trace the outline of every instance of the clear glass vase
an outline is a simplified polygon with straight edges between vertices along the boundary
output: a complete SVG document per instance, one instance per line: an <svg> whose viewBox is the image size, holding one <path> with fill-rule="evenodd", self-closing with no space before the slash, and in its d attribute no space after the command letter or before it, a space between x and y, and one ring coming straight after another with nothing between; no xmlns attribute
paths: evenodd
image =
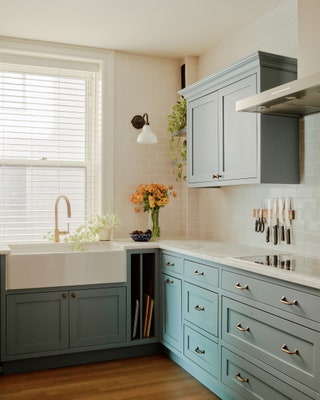
<svg viewBox="0 0 320 400"><path fill-rule="evenodd" d="M150 211L151 221L151 227L150 227L152 231L152 240L154 240L155 241L160 239L160 233L159 218L159 214L160 208L155 208Z"/></svg>

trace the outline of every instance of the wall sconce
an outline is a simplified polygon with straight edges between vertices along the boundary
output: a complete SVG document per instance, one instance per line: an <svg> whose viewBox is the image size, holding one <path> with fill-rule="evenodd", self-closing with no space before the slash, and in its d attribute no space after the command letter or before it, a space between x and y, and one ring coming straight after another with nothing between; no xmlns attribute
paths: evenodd
<svg viewBox="0 0 320 400"><path fill-rule="evenodd" d="M131 122L134 128L139 129L143 128L142 132L138 135L137 142L141 144L153 144L158 142L156 136L151 129L150 124L149 126L148 114L146 113L142 115L144 116L139 115L135 115L132 119Z"/></svg>

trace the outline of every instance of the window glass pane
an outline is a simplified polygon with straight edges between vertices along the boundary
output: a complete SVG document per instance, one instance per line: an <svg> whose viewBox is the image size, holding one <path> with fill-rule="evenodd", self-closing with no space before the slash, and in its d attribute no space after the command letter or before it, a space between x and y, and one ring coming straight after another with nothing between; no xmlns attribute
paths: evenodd
<svg viewBox="0 0 320 400"><path fill-rule="evenodd" d="M18 73L19 66L15 66L12 72L0 66L0 240L7 242L35 240L42 240L44 235L54 229L54 206L56 198L62 194L67 196L71 202L72 216L69 222L71 231L84 222L95 211L96 195L96 183L92 171L96 171L95 88L95 73L84 72L83 77L78 72L67 71L52 69L52 76L46 67L44 74L23 71ZM61 201L59 207L59 229L65 231L67 225L65 203Z"/></svg>

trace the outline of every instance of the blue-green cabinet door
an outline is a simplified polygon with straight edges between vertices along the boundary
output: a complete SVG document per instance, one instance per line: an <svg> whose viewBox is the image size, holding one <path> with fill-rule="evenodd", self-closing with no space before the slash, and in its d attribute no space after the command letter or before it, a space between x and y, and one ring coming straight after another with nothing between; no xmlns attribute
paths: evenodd
<svg viewBox="0 0 320 400"><path fill-rule="evenodd" d="M219 131L222 136L221 140L223 144L219 149L219 169L223 180L235 180L253 178L257 178L258 172L257 168L258 164L258 122L257 115L254 113L236 112L235 107L236 100L237 101L257 93L256 73L247 77L229 85L219 91L219 102L220 106L219 125Z"/></svg>
<svg viewBox="0 0 320 400"><path fill-rule="evenodd" d="M219 146L218 129L218 100L217 91L188 103L188 182L191 184L211 183L215 179L214 175L219 175L219 169L218 150Z"/></svg>
<svg viewBox="0 0 320 400"><path fill-rule="evenodd" d="M70 291L69 295L70 317L70 347L96 346L122 342L126 342L126 287L110 288L92 289Z"/></svg>
<svg viewBox="0 0 320 400"><path fill-rule="evenodd" d="M181 280L166 274L161 274L161 283L162 307L161 311L162 329L162 341L164 345L168 345L181 352L183 347L182 326L182 289Z"/></svg>
<svg viewBox="0 0 320 400"><path fill-rule="evenodd" d="M20 354L39 353L44 351L59 350L67 348L69 344L68 307L68 291L25 294L13 294L7 296L7 306L6 353L8 356Z"/></svg>

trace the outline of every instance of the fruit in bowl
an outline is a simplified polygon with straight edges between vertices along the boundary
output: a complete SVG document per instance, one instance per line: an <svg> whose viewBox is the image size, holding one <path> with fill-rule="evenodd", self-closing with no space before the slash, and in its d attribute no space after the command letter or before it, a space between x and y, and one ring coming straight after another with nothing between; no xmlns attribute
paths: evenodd
<svg viewBox="0 0 320 400"><path fill-rule="evenodd" d="M135 241L140 242L145 242L150 240L152 236L152 233L150 229L149 229L144 232L140 230L134 230L134 231L130 233L131 238Z"/></svg>

